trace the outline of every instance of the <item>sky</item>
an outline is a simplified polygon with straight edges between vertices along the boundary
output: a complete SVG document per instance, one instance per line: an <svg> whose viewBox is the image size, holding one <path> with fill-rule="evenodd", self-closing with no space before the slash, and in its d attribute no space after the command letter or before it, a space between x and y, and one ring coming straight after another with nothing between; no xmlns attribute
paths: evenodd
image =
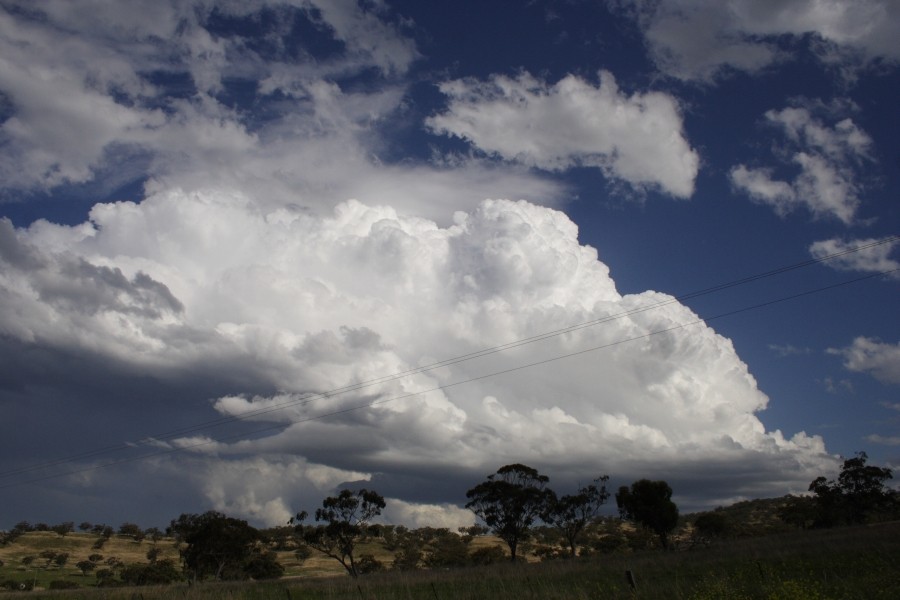
<svg viewBox="0 0 900 600"><path fill-rule="evenodd" d="M0 526L66 520L163 526L180 514L217 510L260 526L279 525L345 487L374 489L386 497L385 522L441 528L472 524L464 492L507 463L536 467L562 495L605 474L613 490L641 478L666 479L682 512L801 492L818 476L836 477L842 459L864 450L875 465L900 468L900 207L900 37L900 4L890 0L568 0L419 2L414 0L168 0L1 0L0 30Z"/></svg>

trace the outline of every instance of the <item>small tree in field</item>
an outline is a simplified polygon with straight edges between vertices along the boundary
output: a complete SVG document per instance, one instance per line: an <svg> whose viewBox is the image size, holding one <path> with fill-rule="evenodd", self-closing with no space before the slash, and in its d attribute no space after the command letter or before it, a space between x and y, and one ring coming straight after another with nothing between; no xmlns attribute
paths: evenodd
<svg viewBox="0 0 900 600"><path fill-rule="evenodd" d="M671 499L673 489L664 481L652 481L643 479L633 483L631 487L621 486L616 495L616 501L622 518L634 521L651 530L658 536L663 548L668 548L668 534L675 529L678 519L678 508Z"/></svg>
<svg viewBox="0 0 900 600"><path fill-rule="evenodd" d="M305 543L310 547L338 561L352 577L358 576L362 571L354 552L358 541L366 534L370 521L381 513L386 504L383 497L376 492L364 489L355 492L344 489L337 496L324 498L322 508L316 509L315 520L323 524L315 526L301 524L308 515L305 511L298 513L290 522Z"/></svg>
<svg viewBox="0 0 900 600"><path fill-rule="evenodd" d="M496 474L489 475L486 480L468 491L466 495L469 500L465 507L471 510L499 537L509 546L512 561L516 561L518 545L529 537L531 527L540 516L545 513L554 493L545 487L550 479L536 470L523 464L512 464L501 467Z"/></svg>
<svg viewBox="0 0 900 600"><path fill-rule="evenodd" d="M610 495L605 486L609 478L606 474L596 479L593 483L581 488L573 495L567 495L557 498L553 495L550 500L548 510L544 517L545 521L557 528L564 536L568 544L571 557L575 557L578 538L588 524L599 515L601 508L607 501Z"/></svg>
<svg viewBox="0 0 900 600"><path fill-rule="evenodd" d="M95 570L96 564L89 560L83 560L76 563L76 567L82 572L83 576L85 576L91 571Z"/></svg>

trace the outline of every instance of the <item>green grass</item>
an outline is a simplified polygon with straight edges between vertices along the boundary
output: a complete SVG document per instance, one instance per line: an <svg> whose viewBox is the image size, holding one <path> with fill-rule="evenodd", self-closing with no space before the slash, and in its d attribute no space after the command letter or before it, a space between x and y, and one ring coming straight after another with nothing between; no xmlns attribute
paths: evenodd
<svg viewBox="0 0 900 600"><path fill-rule="evenodd" d="M720 542L708 547L672 552L659 551L595 556L587 559L553 561L535 564L509 564L445 571L385 572L359 578L296 576L265 583L208 583L163 587L92 589L54 592L42 591L8 594L8 597L100 600L160 600L179 597L185 600L255 599L310 600L462 600L595 599L772 600L887 599L896 597L896 581L900 571L900 522L870 526L816 531L802 531ZM633 571L638 585L635 594L625 580L625 570ZM6 567L0 579L7 577Z"/></svg>

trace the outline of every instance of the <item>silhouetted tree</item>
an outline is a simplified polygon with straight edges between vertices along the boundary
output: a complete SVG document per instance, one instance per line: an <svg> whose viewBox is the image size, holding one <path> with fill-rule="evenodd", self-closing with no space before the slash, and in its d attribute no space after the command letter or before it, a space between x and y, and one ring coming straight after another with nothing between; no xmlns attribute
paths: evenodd
<svg viewBox="0 0 900 600"><path fill-rule="evenodd" d="M607 501L610 495L605 486L609 478L605 475L596 479L593 483L581 488L574 494L556 498L555 494L551 497L548 510L544 517L545 521L558 529L564 537L569 547L570 557L575 557L578 538L589 523L598 516L602 507Z"/></svg>
<svg viewBox="0 0 900 600"><path fill-rule="evenodd" d="M547 509L548 503L552 498L552 491L546 488L549 478L540 474L537 470L522 464L512 464L501 467L496 474L489 475L486 481L467 491L466 495L469 500L465 507L471 510L499 537L509 546L512 561L516 560L519 543L528 538L532 526Z"/></svg>
<svg viewBox="0 0 900 600"><path fill-rule="evenodd" d="M308 515L305 511L298 513L290 522L305 543L310 547L340 562L351 576L356 577L361 573L354 553L357 543L366 533L370 520L379 515L385 506L384 498L376 492L364 489L355 492L344 489L337 496L324 498L322 507L315 511L315 520L323 524L315 526L302 524Z"/></svg>
<svg viewBox="0 0 900 600"><path fill-rule="evenodd" d="M633 483L630 488L623 485L616 494L616 500L619 511L622 518L633 521L652 531L658 536L663 548L668 548L668 535L676 527L678 519L678 510L676 505L671 499L673 489L664 481L654 481L642 479Z"/></svg>
<svg viewBox="0 0 900 600"><path fill-rule="evenodd" d="M195 579L201 580L208 577L223 580L236 580L245 579L252 576L249 571L251 562L262 560L275 560L272 555L263 552L258 543L259 533L245 521L228 517L213 510L201 515L191 514L183 514L176 520L172 521L167 531L185 545L180 550L181 557L187 572Z"/></svg>
<svg viewBox="0 0 900 600"><path fill-rule="evenodd" d="M880 468L866 464L868 457L865 452L858 452L855 457L845 460L837 481L828 480L824 477L819 477L810 484L809 490L815 494L816 512L814 526L827 527L845 523L864 523L871 516L881 510L890 510L897 499L896 493L885 487L884 482L892 478L892 471L888 468Z"/></svg>

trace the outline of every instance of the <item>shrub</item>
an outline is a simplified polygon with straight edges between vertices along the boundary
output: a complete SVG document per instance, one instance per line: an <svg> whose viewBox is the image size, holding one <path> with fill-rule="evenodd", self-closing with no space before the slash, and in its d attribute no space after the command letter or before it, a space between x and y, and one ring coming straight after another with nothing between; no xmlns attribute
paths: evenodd
<svg viewBox="0 0 900 600"><path fill-rule="evenodd" d="M33 581L17 581L10 579L0 582L0 589L11 591L29 591L33 589Z"/></svg>
<svg viewBox="0 0 900 600"><path fill-rule="evenodd" d="M49 589L53 590L76 589L80 587L76 582L67 580L54 580L49 583Z"/></svg>
<svg viewBox="0 0 900 600"><path fill-rule="evenodd" d="M475 565L488 565L503 561L508 559L503 549L498 546L490 546L480 548L472 552L469 557L471 563Z"/></svg>
<svg viewBox="0 0 900 600"><path fill-rule="evenodd" d="M244 568L245 573L254 580L269 579L276 579L282 576L284 572L284 568L277 561L277 555L273 552L258 553L250 559Z"/></svg>
<svg viewBox="0 0 900 600"><path fill-rule="evenodd" d="M122 568L120 575L122 581L127 584L139 586L146 585L160 585L172 583L181 579L181 575L176 568L172 560L164 559L148 564L139 564L141 563L130 564Z"/></svg>
<svg viewBox="0 0 900 600"><path fill-rule="evenodd" d="M356 563L356 569L359 574L365 574L372 573L384 570L384 564L378 560L371 554L365 554L360 556L360 558Z"/></svg>

